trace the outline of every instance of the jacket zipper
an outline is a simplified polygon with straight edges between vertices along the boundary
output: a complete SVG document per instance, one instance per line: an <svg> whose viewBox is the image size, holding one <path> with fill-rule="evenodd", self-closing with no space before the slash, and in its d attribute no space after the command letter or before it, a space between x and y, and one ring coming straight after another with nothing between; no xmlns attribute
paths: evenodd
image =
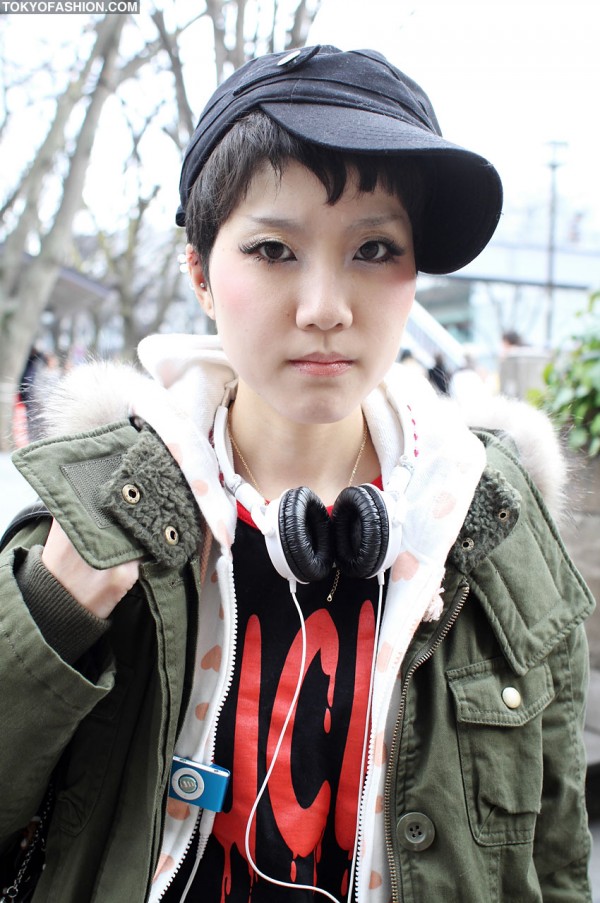
<svg viewBox="0 0 600 903"><path fill-rule="evenodd" d="M230 565L228 569L229 593L232 613L231 640L230 647L231 651L227 675L214 720L213 738L216 738L216 732L220 717L233 680L236 655L237 631L237 608L233 570ZM183 856L176 866L166 886L158 899L158 903L163 900L176 877L191 848L195 836L199 833L198 846L195 862L190 875L190 881L194 877L205 850L208 840L208 835L199 834L203 815L205 811L199 809L192 834L186 846ZM213 739L209 757L211 761L214 754L215 739ZM183 900L187 896L186 890Z"/></svg>
<svg viewBox="0 0 600 903"><path fill-rule="evenodd" d="M465 603L469 593L469 585L464 581L459 588L460 595L442 628L413 660L404 678L398 715L392 737L384 790L384 809L386 848L390 873L392 893L392 903L401 903L399 879L397 874L392 837L391 810L391 797L393 780L399 753L399 743L409 686L411 680L416 670L424 664L431 657L450 631Z"/></svg>

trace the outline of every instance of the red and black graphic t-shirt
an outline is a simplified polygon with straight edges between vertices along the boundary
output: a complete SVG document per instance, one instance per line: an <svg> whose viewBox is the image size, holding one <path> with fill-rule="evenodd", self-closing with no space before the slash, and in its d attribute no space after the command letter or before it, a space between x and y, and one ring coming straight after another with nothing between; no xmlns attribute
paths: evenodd
<svg viewBox="0 0 600 903"><path fill-rule="evenodd" d="M283 882L318 886L341 900L346 900L356 829L361 765L374 639L378 581L340 578L331 602L327 600L336 577L333 570L326 580L296 588L306 625L307 649L305 672L297 705L292 716L272 774L252 825L249 848L260 871ZM309 891L287 890L256 876L246 859L244 840L249 815L270 763L295 690L301 663L301 628L287 582L278 575L270 561L262 533L240 519L233 549L238 618L235 674L217 729L215 763L230 769L232 775L223 811L219 813L188 899L212 903L274 903L285 900L300 902L324 898ZM178 900L177 888L183 889L195 853L193 847L166 900Z"/></svg>

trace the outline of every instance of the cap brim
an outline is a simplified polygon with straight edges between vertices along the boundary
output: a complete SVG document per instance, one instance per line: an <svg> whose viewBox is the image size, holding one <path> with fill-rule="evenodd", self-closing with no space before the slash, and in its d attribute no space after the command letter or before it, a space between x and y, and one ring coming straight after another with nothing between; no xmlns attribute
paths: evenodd
<svg viewBox="0 0 600 903"><path fill-rule="evenodd" d="M452 272L466 265L478 255L488 243L497 226L502 206L502 185L496 169L484 158L446 140L437 134L408 122L363 109L322 104L266 102L259 105L261 109L293 135L324 147L348 153L361 153L424 157L430 161L428 169L435 184L429 193L420 240L419 269L425 273L440 274Z"/></svg>
<svg viewBox="0 0 600 903"><path fill-rule="evenodd" d="M342 106L325 103L313 104L309 103L261 102L259 107L285 129L298 137L333 149L363 153L378 153L417 150L429 150L435 148L452 149L453 145L430 130L417 126L410 122L358 107Z"/></svg>

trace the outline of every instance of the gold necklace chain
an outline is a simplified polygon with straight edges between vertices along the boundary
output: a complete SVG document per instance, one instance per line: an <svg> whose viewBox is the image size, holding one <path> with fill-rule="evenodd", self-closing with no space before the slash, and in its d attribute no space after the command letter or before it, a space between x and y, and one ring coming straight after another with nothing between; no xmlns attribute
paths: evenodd
<svg viewBox="0 0 600 903"><path fill-rule="evenodd" d="M366 421L363 416L363 435L361 445L356 459L348 481L348 486L352 486L359 464L361 460L368 436L368 431Z"/></svg>
<svg viewBox="0 0 600 903"><path fill-rule="evenodd" d="M253 474L240 449L232 433L229 420L228 418L227 427L228 435L231 442L254 487L262 498L265 498L259 487ZM352 485L363 454L368 436L368 430L366 421L363 417L363 435L361 444L348 481L348 486ZM327 603L331 603L336 592L340 576L340 570L337 568L332 587L326 598Z"/></svg>
<svg viewBox="0 0 600 903"><path fill-rule="evenodd" d="M264 496L257 484L253 474L242 453L231 431L229 419L227 425L228 435L230 440L251 481L254 487L258 492L260 496L264 499Z"/></svg>
<svg viewBox="0 0 600 903"><path fill-rule="evenodd" d="M262 498L265 498L257 483L255 478L238 445L231 431L230 425L228 420L227 428L229 438L254 487ZM362 441L347 484L348 486L352 485L365 448L368 435L368 431L366 421L363 421L363 434Z"/></svg>

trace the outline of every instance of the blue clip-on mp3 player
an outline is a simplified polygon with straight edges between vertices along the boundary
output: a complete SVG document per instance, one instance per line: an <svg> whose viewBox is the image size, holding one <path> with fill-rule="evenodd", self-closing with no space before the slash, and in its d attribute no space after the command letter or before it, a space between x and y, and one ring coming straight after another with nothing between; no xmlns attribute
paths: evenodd
<svg viewBox="0 0 600 903"><path fill-rule="evenodd" d="M171 771L168 796L214 812L221 812L230 776L230 772L226 769L213 764L209 765L201 764L179 756L174 756Z"/></svg>

